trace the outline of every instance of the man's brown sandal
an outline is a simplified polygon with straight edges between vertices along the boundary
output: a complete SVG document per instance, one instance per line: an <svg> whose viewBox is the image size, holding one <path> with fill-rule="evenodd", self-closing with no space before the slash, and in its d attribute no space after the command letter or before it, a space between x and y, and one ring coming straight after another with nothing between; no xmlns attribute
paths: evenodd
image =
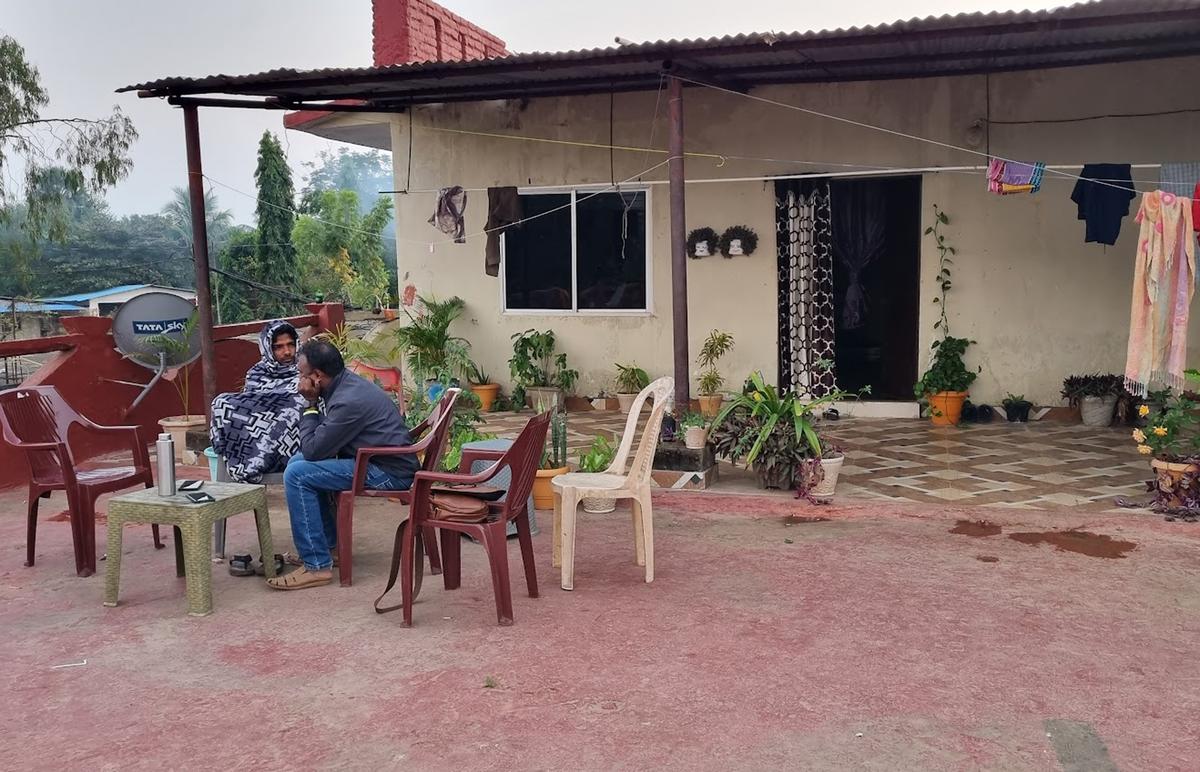
<svg viewBox="0 0 1200 772"><path fill-rule="evenodd" d="M304 564L303 560L297 555L291 552L286 552L281 556L285 564L291 566L303 566ZM338 567L339 561L336 551L331 553L332 563L332 567Z"/></svg>
<svg viewBox="0 0 1200 772"><path fill-rule="evenodd" d="M297 590L326 585L332 583L332 575L321 577L309 572L306 568L302 567L285 575L267 579L267 584L274 589L285 590Z"/></svg>

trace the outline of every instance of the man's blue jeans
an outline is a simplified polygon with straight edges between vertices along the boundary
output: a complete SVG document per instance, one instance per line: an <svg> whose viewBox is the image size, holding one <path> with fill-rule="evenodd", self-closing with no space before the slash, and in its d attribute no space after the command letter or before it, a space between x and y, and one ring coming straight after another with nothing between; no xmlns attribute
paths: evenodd
<svg viewBox="0 0 1200 772"><path fill-rule="evenodd" d="M299 454L290 459L284 473L285 493L289 511L293 541L306 570L328 570L332 565L332 547L337 544L336 523L336 493L352 489L355 463L354 459L333 459L309 461ZM365 487L380 490L406 490L412 486L413 477L393 475L374 464L369 464Z"/></svg>

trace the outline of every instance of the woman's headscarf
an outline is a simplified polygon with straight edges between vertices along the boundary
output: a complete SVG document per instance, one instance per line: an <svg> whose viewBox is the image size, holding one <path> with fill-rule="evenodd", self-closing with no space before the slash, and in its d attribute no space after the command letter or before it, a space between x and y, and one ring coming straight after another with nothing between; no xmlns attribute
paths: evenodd
<svg viewBox="0 0 1200 772"><path fill-rule="evenodd" d="M280 320L274 320L267 323L260 333L259 344L262 359L251 367L246 376L244 391L268 391L272 392L295 391L299 376L298 366L295 357L291 363L280 363L274 358L273 346L279 334L290 334L299 345L299 337L297 331L290 323Z"/></svg>

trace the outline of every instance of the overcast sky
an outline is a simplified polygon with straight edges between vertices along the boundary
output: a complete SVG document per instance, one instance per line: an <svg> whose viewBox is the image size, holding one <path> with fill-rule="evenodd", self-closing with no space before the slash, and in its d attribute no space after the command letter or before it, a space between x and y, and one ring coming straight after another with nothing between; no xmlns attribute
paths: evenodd
<svg viewBox="0 0 1200 772"><path fill-rule="evenodd" d="M116 103L133 119L141 136L133 150L134 171L107 196L115 213L154 212L168 200L171 188L186 183L182 122L180 111L156 100L140 100L133 94L113 94L117 87L173 75L245 74L283 67L369 66L371 62L371 1L361 0L0 0L0 31L17 38L40 71L51 98L49 116L91 116L104 114ZM604 3L565 3L560 0L444 0L443 5L504 39L512 51L523 52L611 46L616 35L635 41L714 36L756 31L786 31L857 26L946 13L1052 7L1063 3L1028 0L745 0L733 3L699 3L694 0L609 0ZM207 175L243 191L253 191L253 170L258 139L266 128L282 134L300 186L303 162L337 143L297 132L283 132L281 114L270 111L200 110L204 165ZM254 201L218 187L218 197L240 222L251 223Z"/></svg>

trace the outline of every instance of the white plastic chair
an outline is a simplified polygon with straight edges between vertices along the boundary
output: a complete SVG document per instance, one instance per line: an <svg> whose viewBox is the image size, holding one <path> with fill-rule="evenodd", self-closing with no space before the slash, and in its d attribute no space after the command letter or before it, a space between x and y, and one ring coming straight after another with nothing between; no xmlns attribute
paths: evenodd
<svg viewBox="0 0 1200 772"><path fill-rule="evenodd" d="M664 377L654 381L637 395L628 415L620 445L610 467L603 473L567 473L552 479L555 494L554 525L554 565L561 566L561 587L565 590L573 590L573 579L577 505L584 498L615 500L631 499L636 561L638 565L645 566L645 582L653 582L653 529L650 476L663 418L674 390L674 378ZM627 474L626 464L645 400L652 397L655 406L642 433L632 465Z"/></svg>

